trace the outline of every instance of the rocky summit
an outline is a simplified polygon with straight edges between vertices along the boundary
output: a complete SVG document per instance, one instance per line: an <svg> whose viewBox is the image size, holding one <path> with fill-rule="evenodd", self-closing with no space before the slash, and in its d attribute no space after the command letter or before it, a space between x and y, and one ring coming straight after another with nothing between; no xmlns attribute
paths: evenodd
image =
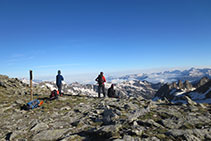
<svg viewBox="0 0 211 141"><path fill-rule="evenodd" d="M17 79L11 79L5 76L0 76L0 115L1 119L0 126L0 140L3 141L9 140L14 141L71 141L77 140L98 141L108 140L121 141L157 141L161 140L176 141L184 140L191 141L211 140L211 104L200 104L193 101L188 97L187 98L188 104L173 104L166 99L162 100L154 101L138 96L134 97L132 96L118 99L112 98L97 98L89 96L74 96L70 94L65 94L64 96L52 101L48 99L50 92L50 90L44 87L35 86L34 90L36 94L34 98L44 100L44 104L40 107L29 111L21 110L21 106L30 100L30 98L28 85L23 83ZM185 87L190 84L186 82Z"/></svg>

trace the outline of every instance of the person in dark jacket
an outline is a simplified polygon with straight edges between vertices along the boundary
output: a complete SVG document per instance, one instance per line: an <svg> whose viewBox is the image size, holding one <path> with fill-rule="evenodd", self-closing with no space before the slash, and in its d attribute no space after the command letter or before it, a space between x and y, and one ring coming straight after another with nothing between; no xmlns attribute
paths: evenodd
<svg viewBox="0 0 211 141"><path fill-rule="evenodd" d="M62 92L62 82L64 79L62 75L61 76L61 72L59 69L58 74L56 77L56 84L58 88L59 94L62 95L61 90Z"/></svg>
<svg viewBox="0 0 211 141"><path fill-rule="evenodd" d="M108 90L108 97L113 98L118 98L117 94L116 96L116 91L114 89L114 84L112 84L110 88Z"/></svg>
<svg viewBox="0 0 211 141"><path fill-rule="evenodd" d="M104 96L105 98L106 96L105 91L105 87L104 82L105 84L106 80L103 74L103 72L101 72L99 76L95 79L98 83L98 96L100 99L101 89Z"/></svg>

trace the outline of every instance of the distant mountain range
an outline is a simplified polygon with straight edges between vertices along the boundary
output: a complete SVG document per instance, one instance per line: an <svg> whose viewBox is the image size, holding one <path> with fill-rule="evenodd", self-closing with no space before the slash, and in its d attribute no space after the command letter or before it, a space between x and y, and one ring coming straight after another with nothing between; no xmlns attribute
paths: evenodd
<svg viewBox="0 0 211 141"><path fill-rule="evenodd" d="M159 82L164 83L177 81L179 80L184 81L186 80L191 81L191 82L200 80L201 78L207 76L205 77L211 78L211 68L206 68L200 69L196 68L192 68L188 70L181 70L167 71L155 73L147 73L137 74L127 75L119 77L110 77L106 78L109 79L107 80L113 83L118 83L124 81L136 80L143 81L147 81L153 83L157 83Z"/></svg>
<svg viewBox="0 0 211 141"><path fill-rule="evenodd" d="M155 84L145 81L131 80L132 81L122 82L115 85L116 94L123 98L126 97L131 97L129 96L136 97L141 96L147 99L152 99L157 91L161 86L163 84L159 83ZM85 96L97 97L98 95L98 91L97 93L98 87L96 84L82 84L75 82L77 83L67 84L63 84L63 92L66 94ZM43 82L34 84L40 87L49 89L52 91L56 89L57 89L55 82ZM105 83L105 87L106 91L106 93L109 87L110 87L112 83L108 82L109 83Z"/></svg>
<svg viewBox="0 0 211 141"><path fill-rule="evenodd" d="M169 83L180 80L184 81L187 80L191 82L200 80L202 77L206 77L211 78L211 68L189 68L191 69L183 70L176 70L159 72L149 73L140 73L125 75L121 76L109 75L111 76L106 76L107 82L113 83L116 84L123 82L135 80L138 81L147 81L151 83ZM94 77L90 80L84 80L77 83L88 84L95 84ZM37 80L33 80L34 85L35 84L39 83L44 82L43 80L39 80L35 79ZM25 78L20 78L23 82L29 84L29 80ZM68 82L67 78L64 76Z"/></svg>

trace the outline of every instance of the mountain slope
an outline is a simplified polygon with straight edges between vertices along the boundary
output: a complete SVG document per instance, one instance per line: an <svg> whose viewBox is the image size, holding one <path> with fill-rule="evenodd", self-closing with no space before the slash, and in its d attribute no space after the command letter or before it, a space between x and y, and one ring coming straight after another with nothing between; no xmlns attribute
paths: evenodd
<svg viewBox="0 0 211 141"><path fill-rule="evenodd" d="M166 99L174 103L185 103L187 102L187 98L189 98L194 101L196 102L203 103L211 103L211 81L209 78L205 77L196 83L195 81L193 84L193 85L188 81L187 80L183 83L181 80L177 83L175 82L168 84L168 83L164 85L159 89L155 95L154 100L161 99Z"/></svg>
<svg viewBox="0 0 211 141"><path fill-rule="evenodd" d="M134 81L129 81L116 84L115 86L116 94L120 96L121 97L128 97L132 96L135 97L142 96L147 99L150 99L154 97L154 95L161 85L160 83L156 84L153 84L146 81L140 81L132 80ZM78 95L88 96L97 97L98 95L97 90L98 92L98 87L97 85L87 84L74 83L70 84L64 84L63 86L63 90L65 94ZM43 82L38 84L41 87L46 87L52 90L57 89L55 83L53 82ZM106 93L111 84L111 83L105 83L105 85Z"/></svg>

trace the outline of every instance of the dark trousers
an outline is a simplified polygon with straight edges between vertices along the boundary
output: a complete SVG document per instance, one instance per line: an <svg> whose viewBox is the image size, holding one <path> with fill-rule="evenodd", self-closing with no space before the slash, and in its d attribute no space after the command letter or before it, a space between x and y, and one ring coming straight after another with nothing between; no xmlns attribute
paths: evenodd
<svg viewBox="0 0 211 141"><path fill-rule="evenodd" d="M62 85L57 85L60 96L62 93L61 94L62 89Z"/></svg>
<svg viewBox="0 0 211 141"><path fill-rule="evenodd" d="M99 85L98 88L98 97L100 97L101 91L101 89L104 96L105 97L106 97L105 90L105 86L103 85Z"/></svg>

